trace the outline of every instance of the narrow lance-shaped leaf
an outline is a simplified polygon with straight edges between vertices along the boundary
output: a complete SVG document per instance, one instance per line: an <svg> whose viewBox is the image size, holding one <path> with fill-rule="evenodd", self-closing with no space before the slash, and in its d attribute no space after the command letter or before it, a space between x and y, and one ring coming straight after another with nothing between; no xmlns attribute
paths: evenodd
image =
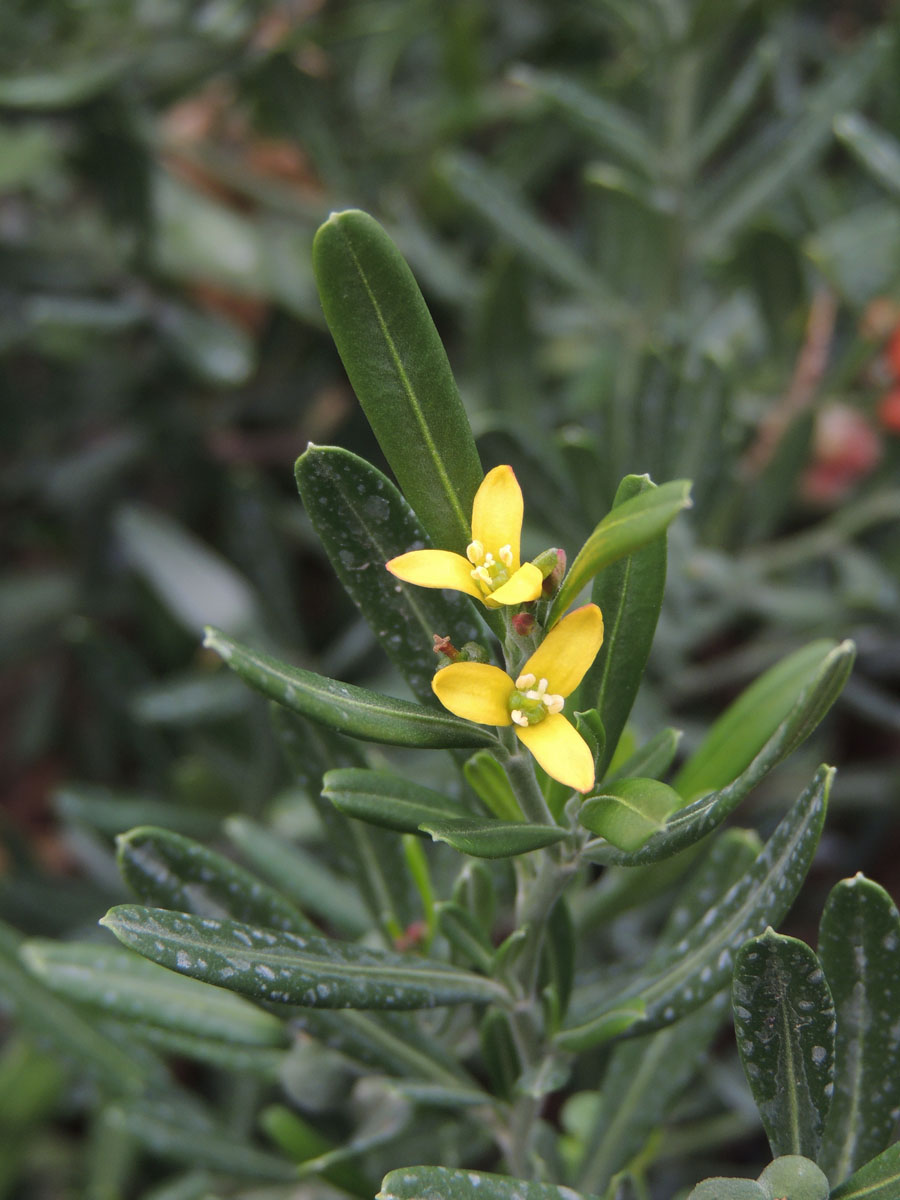
<svg viewBox="0 0 900 1200"><path fill-rule="evenodd" d="M442 712L390 697L350 684L341 683L280 661L236 642L217 630L207 629L204 645L213 650L249 685L288 709L357 738L389 744L425 748L473 747L496 744L496 738L482 727Z"/></svg>
<svg viewBox="0 0 900 1200"><path fill-rule="evenodd" d="M605 1000L600 1012L581 1012L581 1022L561 1031L556 1040L566 1049L581 1050L608 1038L608 1014L628 1006L644 1006L645 1016L630 1027L629 1033L639 1033L671 1023L703 1003L728 983L735 952L746 940L782 919L800 888L811 863L821 834L833 769L823 766L778 826L755 863L721 900L672 947Z"/></svg>
<svg viewBox="0 0 900 1200"><path fill-rule="evenodd" d="M293 934L161 910L122 905L114 908L100 921L126 945L155 962L208 983L262 1000L324 1008L401 1009L424 1008L466 1002L507 1002L507 992L495 982L439 962L385 952L323 938L303 938Z"/></svg>
<svg viewBox="0 0 900 1200"><path fill-rule="evenodd" d="M895 1200L900 1191L900 1142L894 1144L877 1157L859 1169L849 1178L832 1191L830 1200Z"/></svg>
<svg viewBox="0 0 900 1200"><path fill-rule="evenodd" d="M411 271L391 239L372 217L357 210L334 213L315 235L313 261L323 311L350 380L386 458L411 506L438 547L463 553L470 538L470 518L474 496L483 475L474 440L442 343Z"/></svg>
<svg viewBox="0 0 900 1200"><path fill-rule="evenodd" d="M553 603L547 622L549 628L559 619L589 581L603 569L619 559L629 556L662 534L679 512L690 506L690 482L680 479L643 492L622 503L601 520L575 558Z"/></svg>
<svg viewBox="0 0 900 1200"><path fill-rule="evenodd" d="M837 1023L834 1097L826 1126L819 1160L833 1182L838 1183L888 1147L895 1134L897 1110L900 1106L900 913L885 890L860 874L836 884L829 896L822 917L818 953L836 1005Z"/></svg>
<svg viewBox="0 0 900 1200"><path fill-rule="evenodd" d="M580 1200L580 1194L567 1187L561 1187L478 1171L463 1170L436 1166L418 1166L392 1171L384 1179L376 1200Z"/></svg>
<svg viewBox="0 0 900 1200"><path fill-rule="evenodd" d="M736 956L733 991L734 1016L739 1054L774 1155L799 1155L816 1160L833 1089L835 1012L825 975L813 950L800 940L777 935L769 928L763 935L747 942Z"/></svg>
<svg viewBox="0 0 900 1200"><path fill-rule="evenodd" d="M431 820L467 819L472 815L460 804L431 789L387 771L353 768L345 768L326 772L323 781L322 795L348 816L402 832L419 833L421 823Z"/></svg>
<svg viewBox="0 0 900 1200"><path fill-rule="evenodd" d="M510 857L530 852L558 842L566 836L566 831L556 826L501 821L488 818L470 817L456 820L436 820L432 818L422 822L419 828L437 841L444 842L460 852L481 858L499 858Z"/></svg>
<svg viewBox="0 0 900 1200"><path fill-rule="evenodd" d="M432 707L437 704L430 682L437 664L433 650L433 634L448 636L457 647L485 635L476 621L471 603L461 594L419 587L399 581L385 569L386 561L407 551L430 546L430 540L401 493L380 471L349 451L332 447L311 446L296 462L295 472L298 488L307 512L341 582L362 613L388 657L392 660L418 699Z"/></svg>

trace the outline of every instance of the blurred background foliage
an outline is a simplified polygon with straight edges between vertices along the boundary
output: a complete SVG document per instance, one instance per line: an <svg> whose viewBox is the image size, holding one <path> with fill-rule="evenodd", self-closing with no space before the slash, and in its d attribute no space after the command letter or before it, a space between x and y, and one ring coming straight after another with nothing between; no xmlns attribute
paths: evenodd
<svg viewBox="0 0 900 1200"><path fill-rule="evenodd" d="M122 891L112 861L112 836L145 820L206 839L229 812L265 816L279 830L305 834L266 711L197 647L205 621L337 677L398 686L332 575L295 497L291 465L308 441L337 442L382 464L326 334L312 279L309 248L317 225L336 207L364 207L388 228L415 270L447 344L487 466L511 461L526 492L528 549L559 543L573 555L628 471L696 479L694 511L672 531L668 597L635 721L684 727L687 743L741 686L786 652L817 634L855 637L861 659L837 712L778 778L788 792L823 758L841 765L823 873L867 869L897 895L900 538L900 17L894 5L856 0L287 0L283 3L173 0L6 1L0 21L0 642L3 769L1 916L26 933L61 935L88 927ZM63 1084L54 1063L13 1040L0 1064L0 1093L28 1077L31 1090L11 1117L29 1173L47 1146L43 1115L56 1109ZM65 1136L34 1175L5 1167L0 1193L103 1195L99 1153L88 1192Z"/></svg>

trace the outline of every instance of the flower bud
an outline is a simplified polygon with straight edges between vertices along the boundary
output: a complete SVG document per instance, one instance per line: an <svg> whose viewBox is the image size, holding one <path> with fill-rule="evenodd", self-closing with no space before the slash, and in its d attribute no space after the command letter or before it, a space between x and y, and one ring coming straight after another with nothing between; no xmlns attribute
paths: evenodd
<svg viewBox="0 0 900 1200"><path fill-rule="evenodd" d="M489 661L489 655L486 649L478 643L471 641L464 644L459 655L459 661L466 661L483 663Z"/></svg>
<svg viewBox="0 0 900 1200"><path fill-rule="evenodd" d="M542 571L543 579L542 594L544 598L550 598L557 592L565 574L567 561L565 551L561 548L551 548L544 551L534 560L534 564Z"/></svg>
<svg viewBox="0 0 900 1200"><path fill-rule="evenodd" d="M460 656L460 652L454 646L449 636L433 634L433 651L440 657L445 658L449 663L458 660ZM441 665L447 665L442 662Z"/></svg>
<svg viewBox="0 0 900 1200"><path fill-rule="evenodd" d="M535 619L531 614L522 612L514 615L511 619L511 624L516 634L521 637L527 637L531 635L534 630L536 624Z"/></svg>

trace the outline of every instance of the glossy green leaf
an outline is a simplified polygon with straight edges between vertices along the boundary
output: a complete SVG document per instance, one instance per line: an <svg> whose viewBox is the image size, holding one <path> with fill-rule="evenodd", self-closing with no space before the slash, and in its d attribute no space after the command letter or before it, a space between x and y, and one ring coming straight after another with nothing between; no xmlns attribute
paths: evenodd
<svg viewBox="0 0 900 1200"><path fill-rule="evenodd" d="M900 143L886 131L876 126L858 112L840 114L834 124L835 134L848 148L877 181L890 191L896 197L900 197Z"/></svg>
<svg viewBox="0 0 900 1200"><path fill-rule="evenodd" d="M436 820L432 818L421 823L419 828L437 841L447 843L459 852L482 858L503 858L527 853L545 847L561 840L566 836L565 830L555 826L500 821L487 818L468 817L456 820Z"/></svg>
<svg viewBox="0 0 900 1200"><path fill-rule="evenodd" d="M685 881L670 907L665 924L658 937L656 953L661 955L704 919L707 913L721 902L733 886L741 880L757 859L762 849L761 840L755 831L731 827L718 834L700 860L693 863Z"/></svg>
<svg viewBox="0 0 900 1200"><path fill-rule="evenodd" d="M791 735L781 752L781 758L792 751L820 721L839 693L851 669L855 653L855 646L849 640L839 644L823 638L808 644L777 663L745 689L715 722L700 745L677 774L673 785L687 801L695 799L702 792L725 788L761 754L789 717L793 717Z"/></svg>
<svg viewBox="0 0 900 1200"><path fill-rule="evenodd" d="M604 641L579 690L581 702L597 706L605 732L605 748L598 763L598 778L602 778L613 757L642 680L657 624L665 586L667 559L666 533L664 529L641 547L609 564L594 579L591 598L600 608L604 618ZM628 475L619 484L608 521L630 502L649 503L658 490L647 476Z"/></svg>
<svg viewBox="0 0 900 1200"><path fill-rule="evenodd" d="M225 833L240 852L279 892L324 920L337 931L348 936L360 936L372 926L355 889L349 888L346 881L335 874L316 855L295 845L282 836L247 817L235 816L225 820ZM268 925L272 923L240 916L236 913L230 913L231 918L249 923ZM320 934L318 929L297 929L292 932ZM192 906L183 911L197 911Z"/></svg>
<svg viewBox="0 0 900 1200"><path fill-rule="evenodd" d="M384 1179L376 1200L580 1200L579 1194L569 1188L539 1183L478 1171L463 1170L437 1166L405 1167L391 1172Z"/></svg>
<svg viewBox="0 0 900 1200"><path fill-rule="evenodd" d="M464 764L463 773L468 783L493 816L507 821L519 821L524 818L506 773L497 758L487 750L479 750Z"/></svg>
<svg viewBox="0 0 900 1200"><path fill-rule="evenodd" d="M818 1160L834 1183L838 1183L888 1147L895 1134L897 1110L900 1106L900 913L885 890L860 874L836 884L828 898L821 921L818 954L834 999L837 1018L834 1094Z"/></svg>
<svg viewBox="0 0 900 1200"><path fill-rule="evenodd" d="M215 917L228 917L236 920L299 933L317 933L316 928L283 895L225 857L190 839L164 829L141 826L117 837L117 862L123 878L141 900L151 906Z"/></svg>
<svg viewBox="0 0 900 1200"><path fill-rule="evenodd" d="M690 506L690 482L679 480L646 490L621 503L600 521L572 563L552 606L547 622L548 628L559 619L589 581L611 564L633 554L661 535L679 512Z"/></svg>
<svg viewBox="0 0 900 1200"><path fill-rule="evenodd" d="M735 959L733 994L734 1018L740 1057L774 1155L787 1154L816 1159L833 1089L835 1009L822 967L813 950L803 942L767 931L744 944Z"/></svg>
<svg viewBox="0 0 900 1200"><path fill-rule="evenodd" d="M895 1200L900 1192L900 1143L895 1143L880 1155L859 1169L848 1179L836 1187L831 1193L830 1200Z"/></svg>
<svg viewBox="0 0 900 1200"><path fill-rule="evenodd" d="M767 1166L759 1177L758 1182L765 1192L768 1200L782 1200L786 1196L792 1200L829 1200L829 1187L827 1178L816 1162L806 1157L797 1155L784 1155L777 1158Z"/></svg>
<svg viewBox="0 0 900 1200"><path fill-rule="evenodd" d="M599 1012L583 1012L573 999L573 1008L582 1018L558 1034L556 1040L565 1049L582 1050L607 1039L608 1012L630 1004L644 1005L645 1016L629 1028L634 1034L667 1025L694 1010L725 986L730 977L734 954L744 942L782 919L800 888L813 858L823 824L833 769L822 767L778 826L752 867L675 945L669 947L601 1004Z"/></svg>
<svg viewBox="0 0 900 1200"><path fill-rule="evenodd" d="M494 982L438 962L365 948L324 938L303 938L292 934L230 922L122 904L112 909L101 921L124 944L153 961L194 978L259 999L282 1003L337 1008L411 1009L466 1002L506 1001L506 991Z"/></svg>
<svg viewBox="0 0 900 1200"><path fill-rule="evenodd" d="M428 537L401 493L380 471L349 451L332 447L311 446L296 462L295 472L298 488L307 512L341 582L362 613L379 642L419 700L431 706L438 705L430 684L437 664L433 646L433 635L449 636L457 647L484 636L484 629L474 620L472 605L464 594L414 586L399 581L384 568L388 560L409 550L429 545Z"/></svg>
<svg viewBox="0 0 900 1200"><path fill-rule="evenodd" d="M26 943L21 953L29 969L55 992L119 1017L244 1045L279 1046L287 1041L282 1021L233 994L172 973L138 955L104 944L34 940Z"/></svg>
<svg viewBox="0 0 900 1200"><path fill-rule="evenodd" d="M352 385L402 491L437 546L463 554L470 539L472 503L483 474L473 438L443 346L412 273L391 239L372 217L355 209L333 214L315 235L313 261L323 311Z"/></svg>
<svg viewBox="0 0 900 1200"><path fill-rule="evenodd" d="M496 744L496 738L482 727L449 714L373 692L355 685L338 682L280 661L242 645L216 630L207 629L204 641L206 647L215 651L247 684L288 709L357 738L389 744L425 748L462 748Z"/></svg>
<svg viewBox="0 0 900 1200"><path fill-rule="evenodd" d="M768 732L768 737L740 774L727 785L674 812L663 830L633 854L607 854L602 861L631 866L655 862L670 856L695 843L721 824L774 767L796 749L817 725L841 691L852 668L855 652L853 643L813 643L817 647L815 655L809 654L810 646L790 658L796 660L801 654L803 670L786 673L790 687L782 676L778 689L763 686L770 672L752 685L720 719L735 738L740 738L740 715L755 725L754 738ZM688 779L710 778L727 773L726 758L727 740L710 741L711 756L700 760L696 775L692 770ZM782 713L793 696L793 704L775 727L768 711L763 719L745 700L752 693L762 705L771 700L776 714ZM676 790L685 795L683 776L691 766L692 759L675 781ZM745 759L749 748L744 743L739 762Z"/></svg>
<svg viewBox="0 0 900 1200"><path fill-rule="evenodd" d="M632 753L613 771L609 774L604 783L614 782L626 778L639 776L658 779L667 772L676 757L682 736L681 731L667 726Z"/></svg>
<svg viewBox="0 0 900 1200"><path fill-rule="evenodd" d="M346 768L327 772L323 780L322 795L348 816L402 832L419 833L422 821L439 820L468 819L471 815L458 803L431 789L387 771L355 768Z"/></svg>
<svg viewBox="0 0 900 1200"><path fill-rule="evenodd" d="M587 797L579 812L579 823L621 850L632 852L640 848L654 834L665 828L666 819L681 803L680 795L667 785L650 778L630 778L602 786L600 794Z"/></svg>

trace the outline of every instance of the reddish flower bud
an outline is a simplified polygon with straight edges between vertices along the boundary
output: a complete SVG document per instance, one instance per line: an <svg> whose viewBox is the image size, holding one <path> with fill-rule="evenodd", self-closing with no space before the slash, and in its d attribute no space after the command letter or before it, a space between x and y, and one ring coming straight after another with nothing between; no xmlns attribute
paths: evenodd
<svg viewBox="0 0 900 1200"><path fill-rule="evenodd" d="M460 652L454 646L449 636L433 634L433 649L436 654L441 655L445 657L452 662L457 660L460 656Z"/></svg>
<svg viewBox="0 0 900 1200"><path fill-rule="evenodd" d="M528 637L534 630L536 622L534 617L530 614L524 612L515 614L511 620L512 627L517 635L521 637Z"/></svg>

